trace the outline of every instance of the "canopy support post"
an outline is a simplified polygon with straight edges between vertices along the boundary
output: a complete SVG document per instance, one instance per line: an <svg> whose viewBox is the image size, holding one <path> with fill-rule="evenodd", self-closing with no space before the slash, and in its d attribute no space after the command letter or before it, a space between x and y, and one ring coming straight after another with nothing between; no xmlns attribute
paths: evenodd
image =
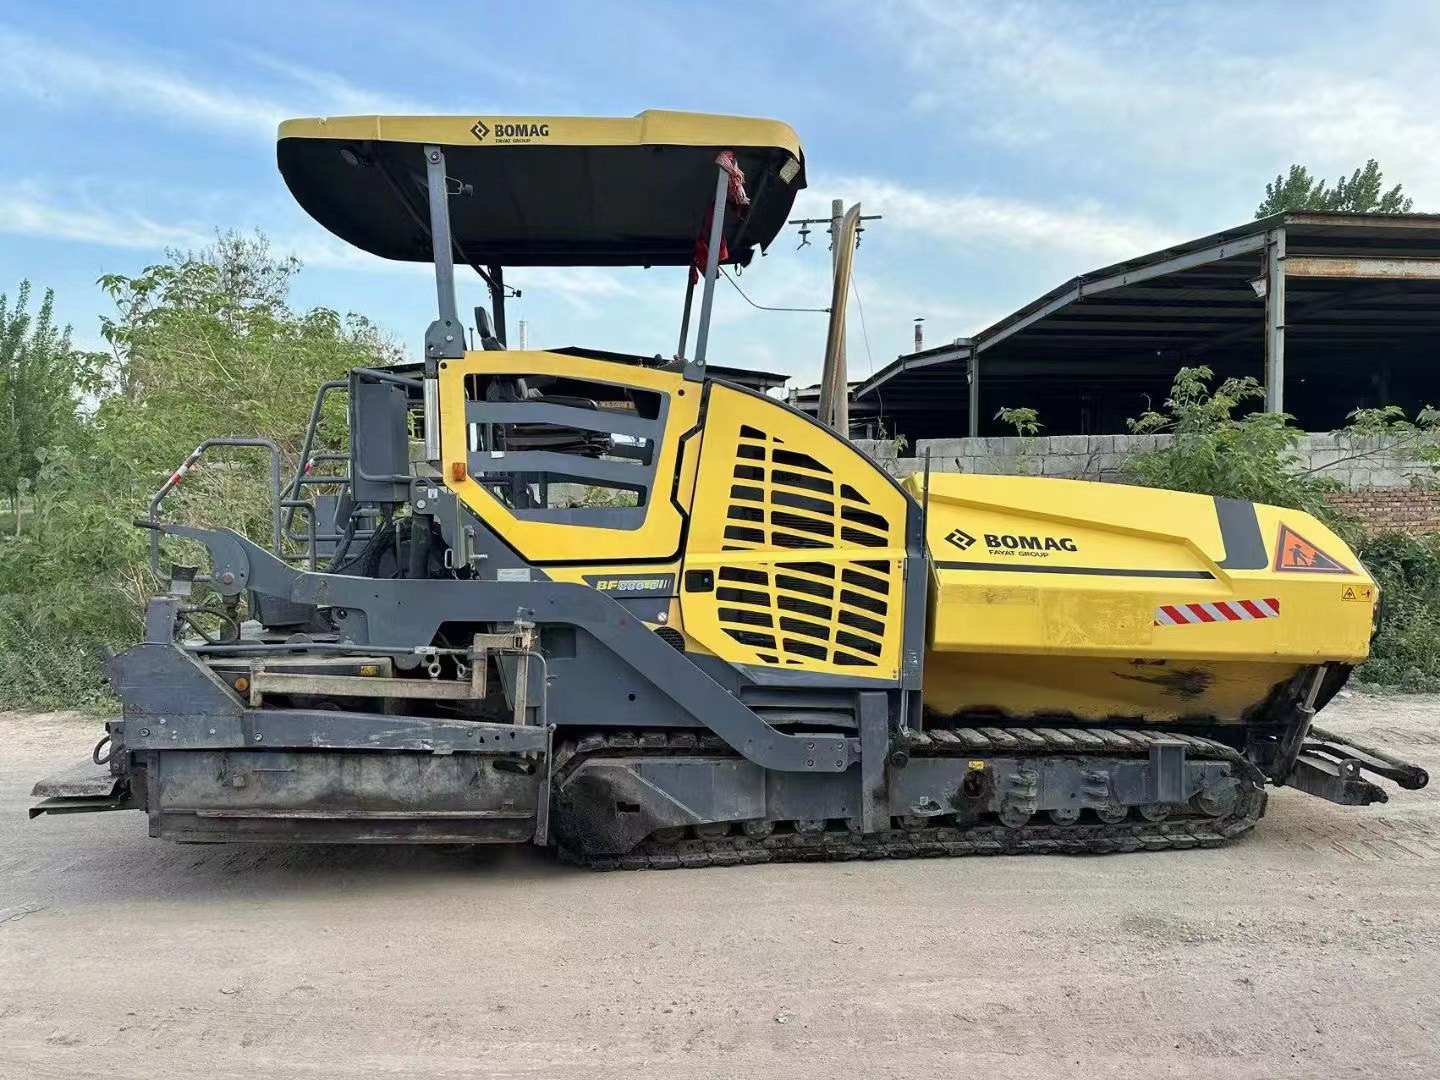
<svg viewBox="0 0 1440 1080"><path fill-rule="evenodd" d="M713 297L718 270L720 250L722 241L729 183L729 174L724 167L717 166L717 177L708 247L694 367L696 371L693 378L697 380L703 378L713 304ZM691 379L690 368L687 364L686 377Z"/></svg>
<svg viewBox="0 0 1440 1080"><path fill-rule="evenodd" d="M427 461L438 463L440 456L440 432L438 382L439 360L464 357L465 345L457 314L452 237L448 206L449 192L444 153L438 145L426 145L425 150L430 226L437 295L437 320L428 328L425 339L425 361L423 385L424 419L424 450Z"/></svg>
<svg viewBox="0 0 1440 1080"><path fill-rule="evenodd" d="M677 352L675 358L683 363L688 342L689 327L693 303L695 281L692 274L687 270L687 283Z"/></svg>
<svg viewBox="0 0 1440 1080"><path fill-rule="evenodd" d="M436 281L438 321L458 325L451 226L448 207L448 188L444 152L437 146L427 146L425 150L431 238Z"/></svg>

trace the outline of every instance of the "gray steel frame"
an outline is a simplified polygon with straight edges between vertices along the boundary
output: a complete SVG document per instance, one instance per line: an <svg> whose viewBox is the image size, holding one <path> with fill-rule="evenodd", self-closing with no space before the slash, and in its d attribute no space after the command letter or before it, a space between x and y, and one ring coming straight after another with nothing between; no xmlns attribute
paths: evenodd
<svg viewBox="0 0 1440 1080"><path fill-rule="evenodd" d="M614 599L585 585L545 581L483 581L374 579L298 571L232 531L164 525L165 531L205 543L214 562L216 587L223 595L235 595L247 588L291 602L335 609L357 651L373 646L404 648L430 643L443 623L534 621L538 625L561 625L583 630L692 717L698 718L742 755L767 768L785 771L843 771L859 758L859 741L841 736L782 735L632 615Z"/></svg>
<svg viewBox="0 0 1440 1080"><path fill-rule="evenodd" d="M1076 302L1114 289L1271 247L1276 244L1278 235L1282 304L1283 288L1284 226L1272 230L1225 240L1201 249L1184 253L1147 265L1090 280L1079 278L1030 310L969 339L957 339L952 350L914 362L903 360L887 367L857 390L856 399L867 396L883 383L908 370L964 359L968 362L970 418L968 433L972 438L978 433L979 359L981 354L1050 315ZM1267 316L1267 358L1272 352L1276 320ZM1279 317L1280 332L1283 336L1283 317Z"/></svg>
<svg viewBox="0 0 1440 1080"><path fill-rule="evenodd" d="M657 415L653 420L609 410L587 409L545 401L515 402L469 401L466 405L466 423L478 425L516 424L545 424L644 439L648 444L645 454L619 461L562 452L538 450L476 450L468 453L468 472L483 484L488 477L520 477L538 474L577 478L636 493L638 505L631 507L514 507L509 510L515 517L527 520L554 521L629 530L642 528L649 506L655 497L654 480L669 413L669 395L660 394Z"/></svg>

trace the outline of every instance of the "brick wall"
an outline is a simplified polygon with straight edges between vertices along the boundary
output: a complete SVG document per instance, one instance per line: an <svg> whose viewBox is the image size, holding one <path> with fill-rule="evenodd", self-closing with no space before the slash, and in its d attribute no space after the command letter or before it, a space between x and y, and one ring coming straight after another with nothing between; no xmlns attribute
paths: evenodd
<svg viewBox="0 0 1440 1080"><path fill-rule="evenodd" d="M1440 492L1399 489L1376 489L1372 488L1338 493L1332 496L1330 501L1342 511L1359 519L1373 532L1399 531L1417 536L1440 532Z"/></svg>
<svg viewBox="0 0 1440 1080"><path fill-rule="evenodd" d="M904 456L897 456L890 443L858 440L857 445L898 478L923 471L927 452L932 472L957 472L1008 475L1029 475L1116 482L1126 456L1168 445L1172 436L1106 435L1037 437L969 438L922 440ZM1413 466L1383 440L1360 440L1328 432L1305 435L1298 449L1303 464L1337 481L1343 489L1332 499L1339 508L1359 518L1375 531L1397 530L1417 534L1440 531L1440 492L1422 488Z"/></svg>

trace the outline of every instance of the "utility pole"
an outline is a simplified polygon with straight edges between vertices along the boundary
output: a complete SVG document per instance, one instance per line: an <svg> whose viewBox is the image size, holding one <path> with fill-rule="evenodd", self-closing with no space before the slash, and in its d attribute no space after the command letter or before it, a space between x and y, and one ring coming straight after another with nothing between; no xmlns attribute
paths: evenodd
<svg viewBox="0 0 1440 1080"><path fill-rule="evenodd" d="M831 388L831 404L833 420L828 420L836 430L847 436L849 431L840 429L840 414L839 399L844 398L848 406L848 372L844 317L842 313L836 337L836 354L833 358L827 355L826 360L832 377L840 380L839 385ZM830 228L832 260L832 280L838 280L840 272L841 228L845 212L843 199L833 199ZM840 302L844 311L847 292ZM832 301L832 318L834 311L834 306ZM848 407L845 412L848 420Z"/></svg>
<svg viewBox="0 0 1440 1080"><path fill-rule="evenodd" d="M832 298L818 410L818 420L848 438L849 397L845 342L845 317L855 250L858 246L865 221L879 220L882 215L861 215L858 202L846 212L843 199L833 199L830 218L792 219L789 224L800 226L801 247L809 246L810 225L826 224L831 238L832 268Z"/></svg>

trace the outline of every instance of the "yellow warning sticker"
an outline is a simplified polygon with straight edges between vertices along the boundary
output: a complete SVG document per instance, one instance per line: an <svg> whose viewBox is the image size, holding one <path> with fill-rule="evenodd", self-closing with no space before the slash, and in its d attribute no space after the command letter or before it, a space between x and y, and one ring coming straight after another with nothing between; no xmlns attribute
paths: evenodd
<svg viewBox="0 0 1440 1080"><path fill-rule="evenodd" d="M1341 597L1342 601L1359 602L1372 602L1374 590L1372 586L1362 586L1348 585L1343 588Z"/></svg>
<svg viewBox="0 0 1440 1080"><path fill-rule="evenodd" d="M982 760L970 760L968 763L968 769L971 771L983 771L987 764Z"/></svg>

